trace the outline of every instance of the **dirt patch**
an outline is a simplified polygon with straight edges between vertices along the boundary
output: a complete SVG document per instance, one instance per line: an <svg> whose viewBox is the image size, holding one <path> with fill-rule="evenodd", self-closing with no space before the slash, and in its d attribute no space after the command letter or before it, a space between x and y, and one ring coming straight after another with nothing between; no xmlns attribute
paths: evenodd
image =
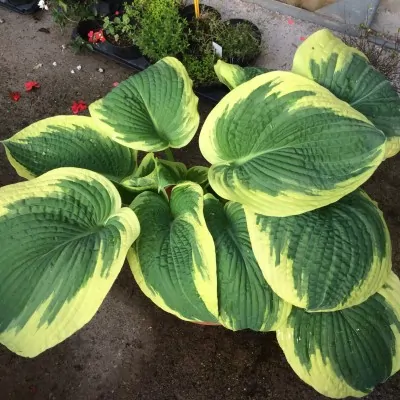
<svg viewBox="0 0 400 400"><path fill-rule="evenodd" d="M282 399L289 400L320 400L325 399L300 381L292 371L277 344L274 334L264 334L247 331L234 333L219 327L204 327L181 321L155 307L140 291L134 282L129 270L126 266L94 319L83 329L61 344L32 360L21 358L0 346L0 399L5 400L46 399L73 400L210 400L266 400ZM113 82L125 79L132 72L96 55L75 55L61 47L69 41L69 31L62 34L47 17L41 21L0 10L0 17L6 21L0 28L0 138L6 138L36 120L59 114L70 114L71 101L82 99L89 103L106 94L112 87ZM366 186L367 190L380 204L386 216L393 239L395 268L399 273L400 257L399 239L400 235L400 158L387 160ZM369 400L398 400L400 373L369 396ZM198 144L195 139L190 146L178 152L178 158L190 165L199 164L203 160L198 151ZM19 180L0 149L0 184L5 185ZM36 93L23 93L19 103L12 102L8 96L8 90L23 92L24 81L38 80L42 86ZM203 118L212 107L202 102L201 109ZM50 29L50 35L37 30L42 27ZM44 64L40 69L32 69L40 63ZM97 71L98 67L105 69L104 74ZM75 69L78 65L82 66L81 72Z"/></svg>

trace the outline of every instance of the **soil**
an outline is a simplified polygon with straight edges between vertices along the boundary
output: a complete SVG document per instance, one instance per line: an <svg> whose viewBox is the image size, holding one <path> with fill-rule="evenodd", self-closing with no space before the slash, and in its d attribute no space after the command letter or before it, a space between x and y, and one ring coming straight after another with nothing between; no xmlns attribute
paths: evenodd
<svg viewBox="0 0 400 400"><path fill-rule="evenodd" d="M34 359L22 359L0 345L0 399L5 400L95 400L99 399L110 400L275 400L321 400L325 399L299 380L287 363L272 333L265 334L248 331L232 332L219 327L197 325L181 321L155 307L138 289L126 265L97 314L83 329L59 345ZM89 103L106 94L115 82L127 78L132 72L95 54L75 55L68 48L62 51L62 45L69 42L69 30L62 33L52 23L47 13L41 20L15 14L0 8L0 19L6 20L0 26L0 138L6 138L33 122L43 118L61 114L71 114L70 108L72 101L81 99ZM400 273L400 157L386 161L365 186L369 194L378 201L386 217L393 240L393 261L395 270ZM399 398L400 378L400 373L376 389L367 399L372 400L394 400ZM0 185L6 185L19 180L0 148ZM188 147L178 152L178 159L192 165L202 163L196 139ZM35 92L24 93L24 82L29 80L36 80L42 85ZM20 102L10 101L8 91L20 91L22 95ZM201 103L200 108L203 118L213 105ZM39 28L48 28L50 33L37 32ZM104 73L97 72L97 68L104 68ZM79 65L83 66L80 72L75 68Z"/></svg>
<svg viewBox="0 0 400 400"><path fill-rule="evenodd" d="M128 38L121 36L120 36L118 41L116 41L113 35L108 35L106 32L104 35L107 41L109 42L113 45L119 47L132 47L133 45L132 41Z"/></svg>

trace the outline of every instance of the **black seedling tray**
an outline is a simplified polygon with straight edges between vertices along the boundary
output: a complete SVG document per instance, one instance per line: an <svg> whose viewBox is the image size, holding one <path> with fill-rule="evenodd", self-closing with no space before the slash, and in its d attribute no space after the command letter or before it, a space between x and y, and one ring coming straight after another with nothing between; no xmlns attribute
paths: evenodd
<svg viewBox="0 0 400 400"><path fill-rule="evenodd" d="M38 0L29 1L7 0L0 0L0 6L22 14L32 14L39 10L38 1Z"/></svg>
<svg viewBox="0 0 400 400"><path fill-rule="evenodd" d="M142 71L153 64L145 57L141 56L133 59L126 59L114 54L113 47L107 42L92 44L93 51L102 55L107 58L136 71ZM195 88L195 93L201 98L212 102L217 103L229 92L228 88L221 84L216 84L208 86ZM86 30L96 30L96 21L82 21L72 33L72 38L74 39L79 36L86 41L87 35L85 35ZM93 28L87 28L89 24L94 24Z"/></svg>

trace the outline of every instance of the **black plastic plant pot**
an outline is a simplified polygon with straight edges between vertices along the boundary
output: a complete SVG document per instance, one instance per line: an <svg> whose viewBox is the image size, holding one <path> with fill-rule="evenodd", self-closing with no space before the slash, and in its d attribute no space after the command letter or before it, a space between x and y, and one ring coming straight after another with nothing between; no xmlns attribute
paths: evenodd
<svg viewBox="0 0 400 400"><path fill-rule="evenodd" d="M13 11L23 14L32 14L39 10L38 1L39 0L0 0L0 6L6 7L7 8Z"/></svg>
<svg viewBox="0 0 400 400"><path fill-rule="evenodd" d="M124 46L119 46L115 44L111 43L111 41L107 39L107 36L105 36L107 41L107 46L110 52L117 57L129 60L136 59L142 56L142 55L138 47L134 45Z"/></svg>
<svg viewBox="0 0 400 400"><path fill-rule="evenodd" d="M186 20L191 21L195 18L195 9L194 4L191 4L186 6L181 10L181 14ZM202 4L200 4L200 14L207 13L212 13L217 16L217 18L221 19L221 14L214 8L210 6Z"/></svg>
<svg viewBox="0 0 400 400"><path fill-rule="evenodd" d="M262 36L261 32L257 26L249 20L241 19L231 19L224 22L231 25L235 25L246 24L252 28L253 34L259 45L261 45L262 40ZM257 54L250 57L245 55L242 57L232 57L227 60L230 63L239 65L243 67L253 65L256 60L261 52Z"/></svg>
<svg viewBox="0 0 400 400"><path fill-rule="evenodd" d="M77 27L77 31L78 35L82 38L87 41L88 39L88 35L90 31L97 31L101 29L102 29L102 25L99 21L95 20L83 20L78 23Z"/></svg>

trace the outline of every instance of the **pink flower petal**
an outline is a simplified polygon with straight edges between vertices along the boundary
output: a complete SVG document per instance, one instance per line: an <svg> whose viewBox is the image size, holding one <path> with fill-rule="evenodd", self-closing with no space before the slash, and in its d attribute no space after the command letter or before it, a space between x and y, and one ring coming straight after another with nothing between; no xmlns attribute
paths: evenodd
<svg viewBox="0 0 400 400"><path fill-rule="evenodd" d="M295 21L291 18L288 19L288 24L290 25L294 25L295 23Z"/></svg>

